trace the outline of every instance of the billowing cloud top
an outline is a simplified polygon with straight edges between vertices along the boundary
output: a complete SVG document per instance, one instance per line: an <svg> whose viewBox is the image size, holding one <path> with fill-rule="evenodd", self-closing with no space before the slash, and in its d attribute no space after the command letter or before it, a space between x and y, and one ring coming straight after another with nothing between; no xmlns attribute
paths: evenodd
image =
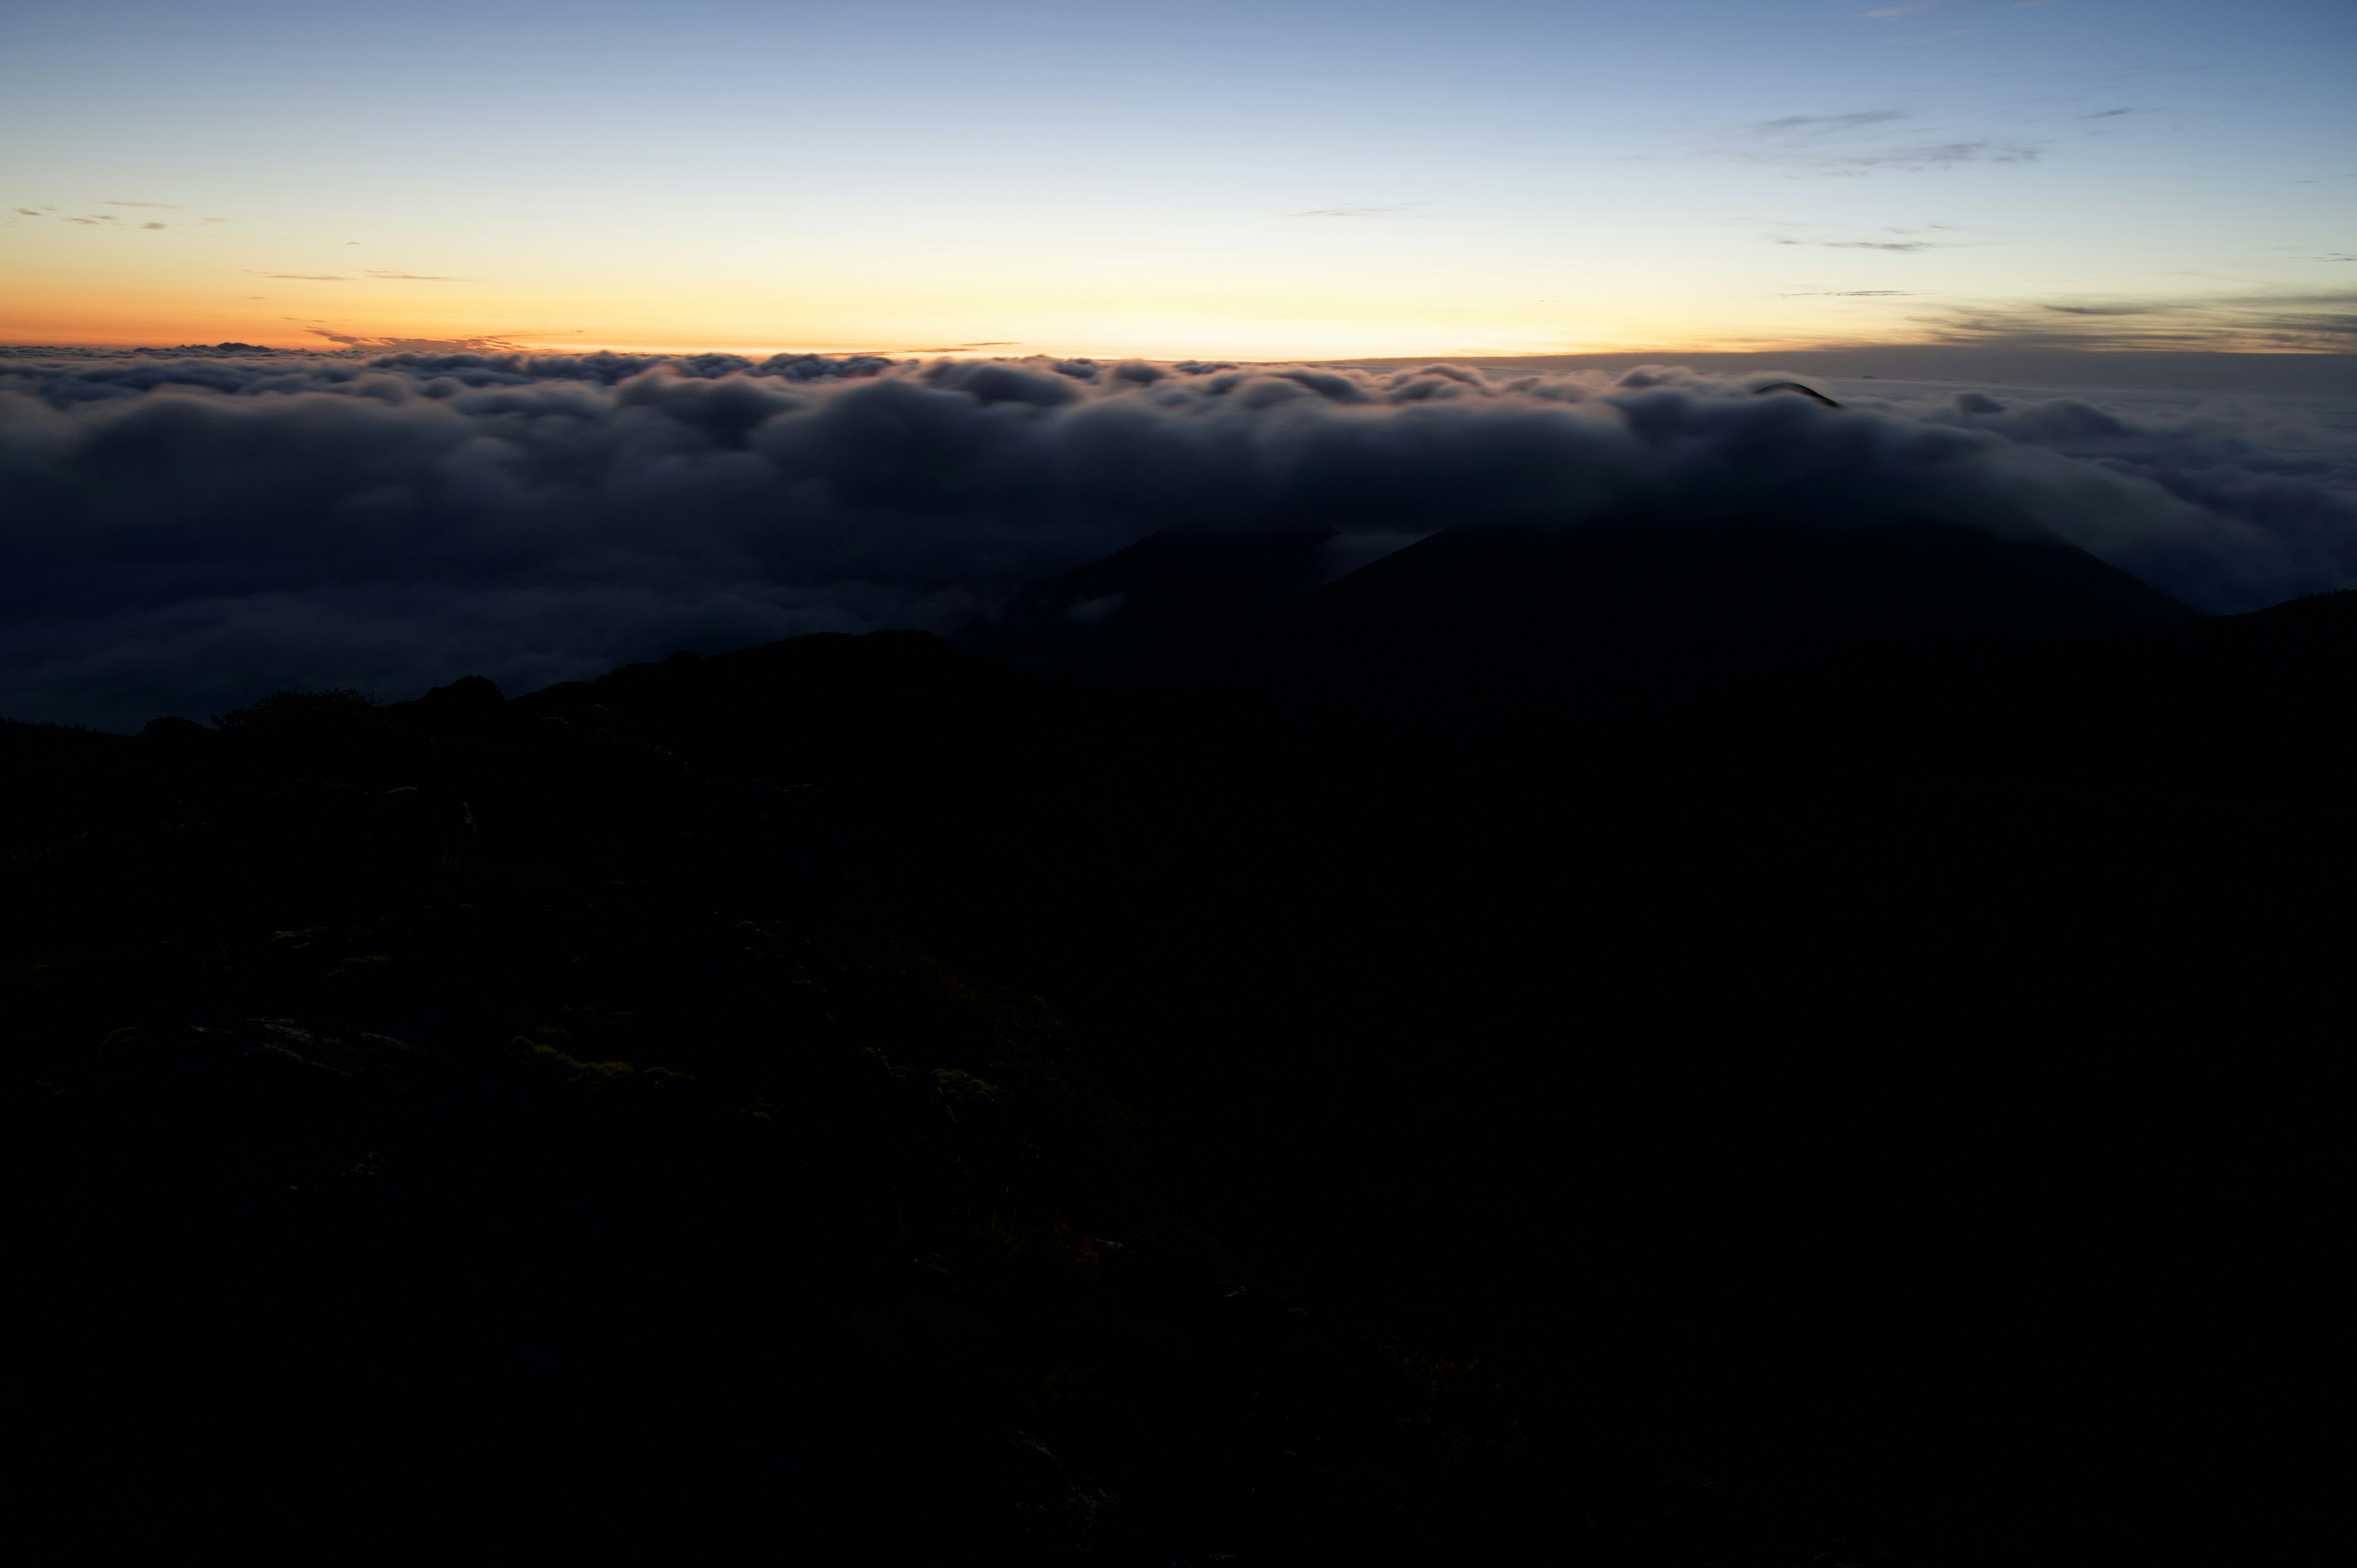
<svg viewBox="0 0 2357 1568"><path fill-rule="evenodd" d="M469 672L518 691L685 647L708 651L820 629L956 628L987 619L1018 584L1081 564L1159 528L1337 528L1372 553L1443 527L1648 519L1665 526L1749 518L1850 527L1929 517L2002 531L2040 523L2201 608L2230 611L2357 583L2357 480L2344 454L2280 441L2277 407L2139 421L2072 398L2005 403L1978 394L1833 410L1810 400L1666 368L1600 376L1053 360L897 362L877 358L457 354L121 356L11 351L0 372L0 714L129 728L160 713L200 716L284 685L351 685L395 699Z"/></svg>

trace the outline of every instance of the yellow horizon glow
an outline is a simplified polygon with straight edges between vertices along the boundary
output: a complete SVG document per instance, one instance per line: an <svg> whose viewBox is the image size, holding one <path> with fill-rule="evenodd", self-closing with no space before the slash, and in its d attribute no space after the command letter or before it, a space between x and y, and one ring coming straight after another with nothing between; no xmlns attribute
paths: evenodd
<svg viewBox="0 0 2357 1568"><path fill-rule="evenodd" d="M551 351L793 352L1282 360L1457 355L1477 357L1623 351L1706 352L1800 349L1830 342L1908 341L1903 323L1858 304L1731 290L1704 260L1588 260L1559 277L1458 248L1340 257L1327 231L1280 231L1289 249L1266 248L1246 267L1205 247L1166 252L1146 244L1110 245L1043 266L1037 249L959 253L853 246L779 262L774 246L700 252L687 263L657 247L619 242L588 253L547 242L448 244L437 263L397 264L421 248L406 235L364 232L363 241L252 232L263 225L175 226L156 233L121 223L18 222L0 237L0 343L123 349L231 341L320 350L393 340L500 342Z"/></svg>
<svg viewBox="0 0 2357 1568"><path fill-rule="evenodd" d="M237 341L282 349L335 350L353 341L487 341L552 352L889 354L963 357L1063 357L1284 360L1440 355L1494 357L1652 350L1691 353L1796 350L1832 342L1908 341L1907 333L1813 330L1800 324L1673 325L1641 319L1576 328L1548 323L1467 320L1465 311L1435 312L1439 320L1360 318L1317 320L1128 315L1063 320L1028 312L992 333L975 329L1002 313L977 307L963 322L927 310L897 321L878 312L871 331L853 313L813 307L705 314L683 320L625 309L597 327L550 328L562 307L535 310L488 297L468 309L444 303L428 309L395 295L344 291L331 300L193 300L173 289L127 291L16 291L0 313L0 343L20 346L123 349ZM794 316L818 318L803 332L770 324ZM288 303L314 306L298 319L278 307Z"/></svg>
<svg viewBox="0 0 2357 1568"><path fill-rule="evenodd" d="M174 215L160 231L126 220L13 220L0 233L0 344L106 349L241 342L289 349L485 342L547 351L877 353L900 356L1200 359L1267 362L1395 358L1774 352L1931 341L1922 291L1831 291L1809 286L1824 263L1794 247L1739 255L1707 244L1659 244L1547 262L1416 235L1383 250L1347 243L1334 231L1259 226L1229 243L1112 237L1066 254L1031 244L952 251L866 240L791 253L771 238L681 252L640 237L593 248L541 235L484 234L436 242L433 263L408 259L429 248L410 235L346 225L265 234L268 223L203 225ZM1923 258L1908 264L1954 299L1967 280L2002 298L2036 280L2009 260ZM2286 349L2285 344L2237 340L2226 322L2209 348Z"/></svg>

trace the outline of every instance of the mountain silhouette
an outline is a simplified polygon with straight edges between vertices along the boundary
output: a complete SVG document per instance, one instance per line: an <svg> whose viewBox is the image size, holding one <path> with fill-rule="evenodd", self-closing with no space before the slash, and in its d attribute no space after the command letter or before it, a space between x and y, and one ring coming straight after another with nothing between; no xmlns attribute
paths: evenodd
<svg viewBox="0 0 2357 1568"><path fill-rule="evenodd" d="M2205 619L2053 541L1915 527L1641 531L1446 532L1329 583L1330 540L1163 536L1035 591L1018 668L918 632L811 636L702 659L684 652L512 698L476 677L390 705L348 692L281 693L206 725L158 720L137 736L0 725L0 1058L17 1371L8 1466L34 1498L19 1533L290 1556L351 1537L413 1558L466 1538L587 1556L734 1561L787 1541L829 1561L1974 1564L2259 1557L2330 1485L2285 1389L2313 1386L2339 1332L2324 1279L2352 846L2345 822L2357 594Z"/></svg>
<svg viewBox="0 0 2357 1568"><path fill-rule="evenodd" d="M1557 702L1760 671L1848 642L1950 638L2050 637L2185 624L2198 614L2050 533L2027 527L2011 538L1950 524L1919 522L1843 529L1774 524L1702 527L1627 524L1558 530L1445 531L1332 583L1246 616L1247 604L1197 598L1224 613L1165 617L1119 643L1069 652L1060 669L1099 679L1173 683L1208 681L1449 709L1491 697Z"/></svg>
<svg viewBox="0 0 2357 1568"><path fill-rule="evenodd" d="M1250 532L1210 530L1162 530L1090 564L1023 591L998 620L966 639L976 650L1023 664L1106 648L1125 648L1216 623L1310 591L1333 576L1334 531L1308 530Z"/></svg>

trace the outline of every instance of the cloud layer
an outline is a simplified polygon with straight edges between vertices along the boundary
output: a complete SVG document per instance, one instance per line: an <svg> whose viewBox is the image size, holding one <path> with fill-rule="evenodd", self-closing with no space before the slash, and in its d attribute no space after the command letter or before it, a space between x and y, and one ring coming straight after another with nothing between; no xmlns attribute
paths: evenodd
<svg viewBox="0 0 2357 1568"><path fill-rule="evenodd" d="M2346 353L2357 345L2357 290L2298 291L2279 289L2167 297L2092 298L2003 306L1959 307L1921 319L1934 341L2039 344L2053 347L2110 350L2121 349L2319 352Z"/></svg>
<svg viewBox="0 0 2357 1568"><path fill-rule="evenodd" d="M129 727L166 712L199 716L287 684L350 684L395 699L469 672L518 691L684 647L708 651L814 630L916 627L949 631L988 618L1020 583L1084 564L1157 528L1338 528L1374 549L1448 525L1805 519L1838 528L1927 516L2000 530L2040 522L2202 608L2228 611L2357 583L2357 479L2347 450L2285 436L2280 404L2138 421L2078 399L1827 409L1802 397L1750 395L1757 383L1655 368L1618 376L1119 363L472 353L74 355L14 350L0 366L0 715Z"/></svg>

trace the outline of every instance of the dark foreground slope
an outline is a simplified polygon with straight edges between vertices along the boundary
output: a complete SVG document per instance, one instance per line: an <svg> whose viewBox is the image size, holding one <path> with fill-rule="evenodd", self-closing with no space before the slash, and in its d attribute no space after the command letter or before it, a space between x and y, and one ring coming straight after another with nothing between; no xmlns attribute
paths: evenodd
<svg viewBox="0 0 2357 1568"><path fill-rule="evenodd" d="M124 1548L376 1560L1160 1561L1223 1552L1302 1562L1473 1549L1519 1522L1485 1500L1525 1474L1492 1377L1342 1313L1306 1311L1152 1167L1156 1134L1098 1057L978 934L1005 920L1028 940L1070 892L1071 848L1050 842L1048 815L1085 781L1129 773L1089 756L1103 733L1049 691L921 636L809 639L721 659L633 668L511 703L478 681L385 710L335 693L276 698L216 731L163 723L137 738L9 728L8 1214L15 1276L10 1475L22 1486L19 1537L43 1529L76 1558Z"/></svg>
<svg viewBox="0 0 2357 1568"><path fill-rule="evenodd" d="M60 1530L418 1559L468 1544L626 1558L1181 1562L1960 1563L2247 1555L2325 1495L2312 1416L2324 1317L2321 1224L2352 849L2342 804L2357 606L2346 596L2226 619L2050 635L1895 640L1856 622L1575 703L1478 650L1495 620L1393 622L1480 701L1436 704L1429 682L1268 681L1262 691L1056 684L909 636L820 638L630 670L509 703L473 682L395 708L282 698L215 732L162 725L137 739L7 730L10 1225L26 1279L18 1461ZM1585 680L1594 658L1535 627L1515 646Z"/></svg>

